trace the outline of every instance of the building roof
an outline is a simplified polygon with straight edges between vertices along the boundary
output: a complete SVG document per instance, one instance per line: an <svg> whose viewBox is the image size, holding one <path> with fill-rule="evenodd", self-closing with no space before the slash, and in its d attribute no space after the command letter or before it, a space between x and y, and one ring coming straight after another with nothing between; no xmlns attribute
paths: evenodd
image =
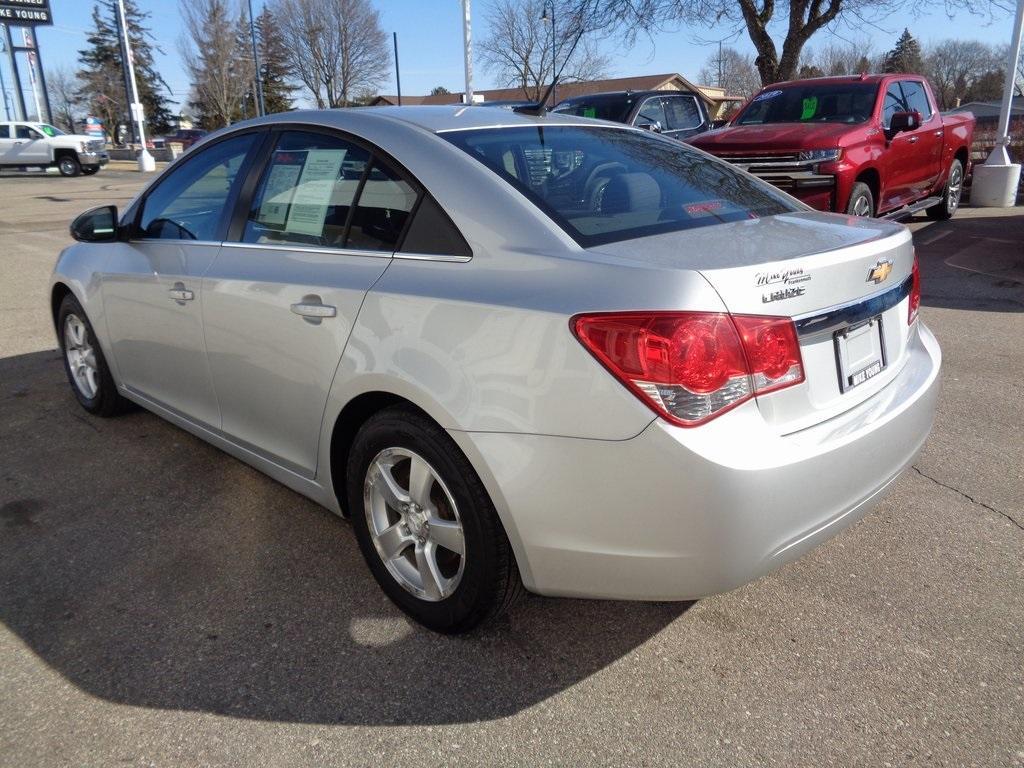
<svg viewBox="0 0 1024 768"><path fill-rule="evenodd" d="M965 103L947 111L952 112L972 112L976 118L998 118L1001 110L1001 100L995 100L991 101L976 101ZM1014 96L1011 102L1011 115L1015 116L1024 115L1024 96Z"/></svg>
<svg viewBox="0 0 1024 768"><path fill-rule="evenodd" d="M695 85L677 73L658 74L577 82L560 83L557 89L559 100L598 93L620 91L686 90L701 94L711 104L732 98L718 93L722 89ZM462 104L462 92L422 96L402 96L402 106L449 104ZM529 98L522 88L510 88L475 90L474 95L482 96L484 102L521 100ZM371 102L371 106L397 105L399 99L394 95L380 95Z"/></svg>

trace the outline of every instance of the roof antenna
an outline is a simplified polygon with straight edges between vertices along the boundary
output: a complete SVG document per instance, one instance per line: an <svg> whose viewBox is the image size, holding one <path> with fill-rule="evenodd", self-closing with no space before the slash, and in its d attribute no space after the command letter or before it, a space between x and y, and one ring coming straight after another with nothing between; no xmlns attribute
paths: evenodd
<svg viewBox="0 0 1024 768"><path fill-rule="evenodd" d="M547 102L564 69L575 50L585 30L585 26L581 22L579 30L568 53L563 60L562 65L554 75L551 83L539 101L534 103L513 107L513 111L517 113L544 116L547 112Z"/></svg>

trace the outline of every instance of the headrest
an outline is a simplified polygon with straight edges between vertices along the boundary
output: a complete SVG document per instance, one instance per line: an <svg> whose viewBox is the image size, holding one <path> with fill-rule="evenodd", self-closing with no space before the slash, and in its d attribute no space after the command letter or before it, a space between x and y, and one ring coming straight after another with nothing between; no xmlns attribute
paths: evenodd
<svg viewBox="0 0 1024 768"><path fill-rule="evenodd" d="M659 185L651 175L646 173L624 173L613 177L604 189L600 211L605 214L632 212L643 210L658 210L661 206L661 193Z"/></svg>

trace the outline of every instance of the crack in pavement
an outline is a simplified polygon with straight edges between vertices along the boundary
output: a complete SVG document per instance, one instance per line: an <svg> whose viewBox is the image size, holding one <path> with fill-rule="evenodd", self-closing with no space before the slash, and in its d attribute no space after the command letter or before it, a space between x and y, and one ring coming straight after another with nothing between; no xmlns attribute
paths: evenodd
<svg viewBox="0 0 1024 768"><path fill-rule="evenodd" d="M931 476L925 473L917 466L913 464L912 468L918 475L946 489L953 491L973 504L980 506L1003 517L1019 529L1024 531L1024 525L1009 514L1004 512L976 499L968 494L955 487L942 482Z"/></svg>

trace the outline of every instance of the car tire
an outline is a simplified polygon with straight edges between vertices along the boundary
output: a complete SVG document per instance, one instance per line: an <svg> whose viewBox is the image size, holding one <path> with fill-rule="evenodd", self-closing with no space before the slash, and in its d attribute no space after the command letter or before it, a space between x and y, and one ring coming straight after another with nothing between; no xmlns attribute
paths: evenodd
<svg viewBox="0 0 1024 768"><path fill-rule="evenodd" d="M93 328L81 305L73 295L69 294L62 300L57 319L58 335L66 374L73 393L82 407L91 414L108 417L122 413L130 407L129 402L119 394Z"/></svg>
<svg viewBox="0 0 1024 768"><path fill-rule="evenodd" d="M351 449L346 472L347 506L362 554L380 587L401 610L428 629L447 634L464 633L504 612L524 591L510 543L491 500L473 468L449 435L422 413L410 407L395 406L375 414L359 429ZM416 477L418 492L412 491Z"/></svg>
<svg viewBox="0 0 1024 768"><path fill-rule="evenodd" d="M100 168L97 166L93 166L91 167L83 167L81 170L82 174L89 176L94 175L99 172Z"/></svg>
<svg viewBox="0 0 1024 768"><path fill-rule="evenodd" d="M846 211L848 215L864 217L874 217L875 203L872 192L869 186L862 182L856 182L852 188Z"/></svg>
<svg viewBox="0 0 1024 768"><path fill-rule="evenodd" d="M964 172L962 162L955 158L950 167L946 184L943 189L942 202L926 209L925 213L931 220L947 220L953 216L958 209L962 197Z"/></svg>
<svg viewBox="0 0 1024 768"><path fill-rule="evenodd" d="M60 174L65 177L74 177L79 175L82 171L80 163L77 157L67 154L60 156L57 162Z"/></svg>

